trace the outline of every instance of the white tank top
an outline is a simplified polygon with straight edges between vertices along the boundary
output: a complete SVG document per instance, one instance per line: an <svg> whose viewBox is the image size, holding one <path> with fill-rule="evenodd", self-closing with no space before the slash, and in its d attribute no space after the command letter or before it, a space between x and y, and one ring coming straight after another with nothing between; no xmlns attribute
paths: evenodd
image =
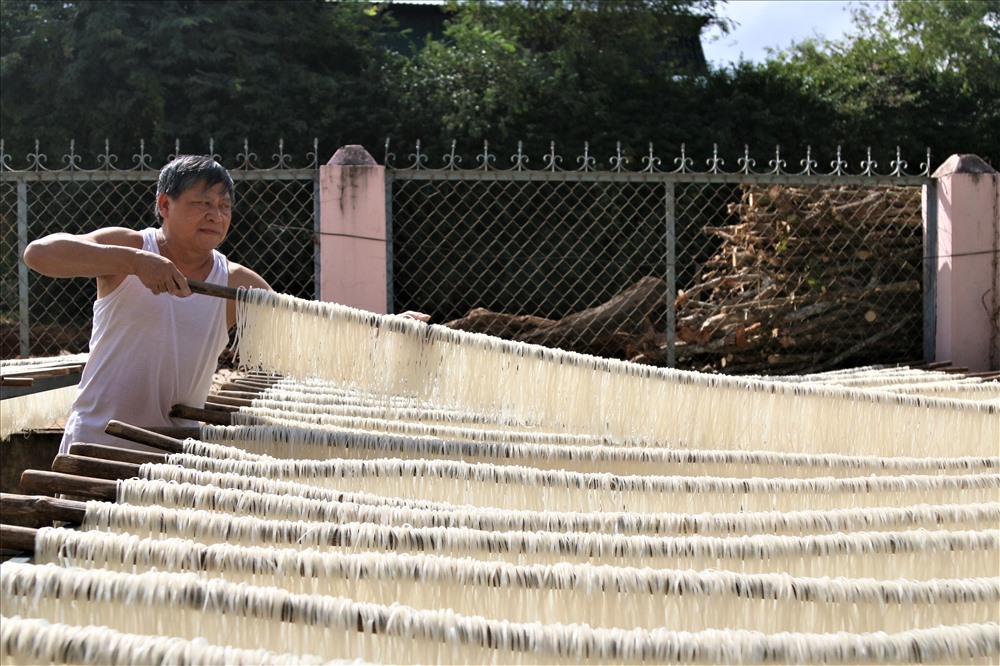
<svg viewBox="0 0 1000 666"><path fill-rule="evenodd" d="M167 294L155 295L144 286L136 275L128 275L114 291L95 301L89 359L83 372L78 395L67 423L59 452L65 453L72 442L108 444L136 450L151 451L155 449L107 435L104 431L109 421L115 419L140 427L196 425L192 421L169 417L169 411L175 403L202 407L210 389L218 358L228 340L226 324L226 300L198 294L183 298ZM213 250L213 265L206 282L227 286L229 277L228 262L221 253ZM142 230L143 250L159 254L155 228Z"/></svg>

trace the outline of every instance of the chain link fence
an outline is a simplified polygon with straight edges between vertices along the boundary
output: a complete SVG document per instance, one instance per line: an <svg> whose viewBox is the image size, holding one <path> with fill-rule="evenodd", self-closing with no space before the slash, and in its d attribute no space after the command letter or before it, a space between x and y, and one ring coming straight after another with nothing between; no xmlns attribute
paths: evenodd
<svg viewBox="0 0 1000 666"><path fill-rule="evenodd" d="M650 153L641 172L626 172L620 154L607 172L594 170L586 153L577 172L550 168L562 159L551 155L544 169L529 172L515 155L512 170L458 169L453 158L438 170L425 167L418 145L412 166L392 170L393 298L395 309L422 309L452 327L591 354L706 371L748 374L787 374L860 365L920 361L923 357L923 250L921 186L929 182L929 175L875 174L870 159L861 175L847 175L839 158L830 174L815 173L812 160L803 173L789 174L779 165L766 175L752 172L745 154L740 173L722 173L717 156L706 173L693 172L682 152L676 172L658 171L660 160ZM484 152L476 161L489 166L491 156Z"/></svg>
<svg viewBox="0 0 1000 666"><path fill-rule="evenodd" d="M413 165L397 168L386 154L392 237L390 291L394 311L426 311L435 323L596 355L699 370L751 374L784 374L876 363L910 362L923 358L923 327L921 186L931 181L927 172L908 176L897 166L892 174L877 175L870 160L853 176L838 158L831 173L817 173L808 155L803 173L787 173L778 154L769 173L755 173L746 154L737 173L724 173L715 155L704 172L693 171L682 150L676 171L661 171L651 148L640 171L629 171L620 153L601 171L585 152L580 170L562 171L558 155L548 155L543 169L528 170L519 152L508 171L490 167L494 157L484 151L477 169L459 169L453 153L441 169L428 168L418 146ZM141 228L155 223L153 207L157 171L141 151L135 169L115 170L113 156L100 156L97 170L82 169L71 150L65 169L47 170L37 148L26 168L14 168L0 150L0 263L0 358L86 352L94 293L93 280L53 280L28 271L19 258L26 242L56 231L80 232L111 225ZM236 183L237 203L230 235L221 250L234 260L256 269L279 291L307 299L315 298L318 275L316 243L319 213L317 152L304 168L291 168L282 150L272 167L258 167L248 149L230 169Z"/></svg>
<svg viewBox="0 0 1000 666"><path fill-rule="evenodd" d="M28 270L19 259L29 241L56 232L82 233L110 225L138 229L158 224L154 207L158 167L152 167L143 152L135 158L137 168L125 170L114 169L115 156L106 154L98 159L99 168L88 170L78 166L79 159L71 154L63 158L68 167L50 171L43 166L47 159L36 150L25 169L12 168L9 154L0 154L0 229L2 278L0 285L0 358L46 356L87 351L96 289L93 279L51 279ZM230 233L219 249L231 259L257 270L277 290L310 300L316 295L314 260L318 165L314 162L304 168L289 168L284 154L276 155L276 167L260 168L251 163L257 157L247 151L239 156L241 163L229 167L235 182L236 203Z"/></svg>

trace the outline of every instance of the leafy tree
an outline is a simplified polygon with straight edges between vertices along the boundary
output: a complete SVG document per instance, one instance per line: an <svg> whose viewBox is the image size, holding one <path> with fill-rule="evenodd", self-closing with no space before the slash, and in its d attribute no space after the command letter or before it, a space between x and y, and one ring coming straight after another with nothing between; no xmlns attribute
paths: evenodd
<svg viewBox="0 0 1000 666"><path fill-rule="evenodd" d="M422 138L434 157L455 138L463 151L478 151L486 138L499 155L512 155L519 139L536 169L554 140L560 153L575 154L589 141L592 155L606 160L620 140L626 155L638 161L652 141L659 156L672 155L685 142L689 154L704 160L716 143L731 168L746 144L760 160L779 144L789 160L809 146L826 160L840 144L854 166L868 144L884 169L899 144L913 171L929 145L937 162L954 152L975 152L995 162L1000 154L999 0L894 1L860 6L853 33L841 41L805 40L759 66L746 62L714 71L677 47L678 34L698 33L698 25L729 26L718 14L718 0L540 0L455 2L443 39L430 39L414 52L394 53L391 11L373 11L370 2L211 0L3 0L0 4L0 126L7 151L18 156L31 150L36 137L50 156L75 138L79 154L100 153L109 138L112 152L124 154L144 139L151 150L170 151L178 138L182 150L204 150L212 137L219 153L230 157L243 152L243 138L265 163L280 137L294 154L311 149L313 136L320 140L321 159L344 143L362 143L377 155L386 136L403 145Z"/></svg>
<svg viewBox="0 0 1000 666"><path fill-rule="evenodd" d="M914 155L929 145L939 161L955 152L974 152L995 161L1000 157L1000 109L995 102L1000 94L1000 0L930 0L922 2L897 1L861 5L854 13L854 31L841 40L806 40L780 53L760 68L769 75L790 77L798 82L802 90L834 111L825 141L849 145L861 137L881 154L891 154L895 144L901 144L905 154Z"/></svg>
<svg viewBox="0 0 1000 666"><path fill-rule="evenodd" d="M215 2L195 0L37 1L3 0L0 63L4 87L0 116L8 148L40 139L44 147L63 146L69 138L76 138L79 153L101 151L107 137L114 152L137 146L142 138L150 145L170 149L178 138L182 149L206 150L209 138L215 138L218 151L232 156L242 151L244 137L252 140L251 149L265 147L267 159L279 138L308 150L316 136L328 150L371 130L373 101L381 92L370 85L382 22L357 3L330 3L317 0Z"/></svg>
<svg viewBox="0 0 1000 666"><path fill-rule="evenodd" d="M399 113L395 134L447 142L452 138L488 139L513 150L515 141L524 140L526 153L534 155L546 154L551 140L580 149L585 141L611 148L620 139L636 150L655 138L648 130L665 116L678 120L686 112L675 103L654 103L693 84L694 74L705 74L703 61L683 51L684 35L698 34L700 24L714 21L724 24L715 14L716 0L652 0L644 3L601 0L527 0L515 3L470 2L455 6L456 12L441 41L432 40L411 59L401 58L387 67L385 80L400 92L397 99L401 109L414 109L410 114Z"/></svg>

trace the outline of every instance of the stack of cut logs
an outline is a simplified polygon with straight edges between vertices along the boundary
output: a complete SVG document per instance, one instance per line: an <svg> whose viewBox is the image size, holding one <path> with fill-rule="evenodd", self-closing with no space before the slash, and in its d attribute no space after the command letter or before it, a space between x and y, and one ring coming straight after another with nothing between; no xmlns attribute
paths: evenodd
<svg viewBox="0 0 1000 666"><path fill-rule="evenodd" d="M704 228L705 234L719 240L718 250L701 266L693 285L679 290L676 302L676 354L678 367L738 374L786 374L855 365L913 360L921 355L921 311L922 214L919 189L896 187L865 188L842 186L836 188L745 185L739 202L730 204L729 212L740 220L734 225ZM556 320L477 309L447 326L581 352L627 359L655 365L666 365L666 338L661 328L665 282L649 275L602 305Z"/></svg>

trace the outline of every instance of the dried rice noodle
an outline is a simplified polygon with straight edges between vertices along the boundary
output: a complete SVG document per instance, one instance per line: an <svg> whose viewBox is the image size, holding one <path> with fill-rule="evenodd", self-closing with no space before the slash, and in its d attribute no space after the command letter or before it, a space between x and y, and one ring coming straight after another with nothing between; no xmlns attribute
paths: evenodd
<svg viewBox="0 0 1000 666"><path fill-rule="evenodd" d="M1000 474L933 476L924 475L812 479L625 476L545 470L515 466L440 460L401 460L397 459L304 461L228 460L176 454L168 456L168 464L206 471L279 479L347 491L367 490L379 494L398 494L435 501L512 509L664 512L669 510L750 511L863 506L903 506L924 500L939 504L989 501L997 497ZM502 496L495 492L497 484L513 489Z"/></svg>
<svg viewBox="0 0 1000 666"><path fill-rule="evenodd" d="M187 640L175 637L126 634L101 626L54 623L39 619L0 616L0 656L5 665L60 663L131 666L142 663L174 664L178 666L246 666L269 665L307 666L311 664L324 664L330 666L364 664L357 660L325 660L314 656L295 654L281 654L259 649L237 649L209 644L202 639Z"/></svg>
<svg viewBox="0 0 1000 666"><path fill-rule="evenodd" d="M8 440L12 434L52 426L58 419L68 416L79 389L75 385L4 399L0 408L0 440Z"/></svg>
<svg viewBox="0 0 1000 666"><path fill-rule="evenodd" d="M341 428L258 426L202 426L201 440L185 440L185 452L193 455L227 459L258 459L263 456L284 459L373 458L388 457L461 460L467 462L492 462L571 471L598 471L615 474L728 476L732 477L805 476L847 476L856 474L925 473L932 474L1000 470L1000 457L936 457L932 458L853 456L837 454L793 454L789 453L678 449L597 444L578 445L537 443L510 443L448 440L428 436L416 437Z"/></svg>
<svg viewBox="0 0 1000 666"><path fill-rule="evenodd" d="M882 507L780 512L693 513L577 512L519 511L455 505L437 507L432 509L393 505L387 499L372 495L345 497L339 501L320 500L288 495L155 480L128 479L118 483L117 502L137 506L157 505L172 508L187 508L268 519L331 522L368 522L386 525L409 525L413 527L467 527L490 531L536 531L663 535L813 534L820 533L914 529L964 530L1000 524L1000 503Z"/></svg>
<svg viewBox="0 0 1000 666"><path fill-rule="evenodd" d="M397 603L417 608L449 608L457 613L528 623L586 624L593 627L665 627L687 631L721 628L763 631L864 632L876 627L889 632L941 624L962 624L988 617L999 620L1000 578L920 581L837 578L797 578L782 574L751 575L717 570L697 571L659 570L560 563L522 566L434 556L385 553L321 553L234 546L228 543L211 546L176 539L142 540L132 536L47 529L38 536L38 562L137 573L151 570L194 571L204 577L260 586L278 586L292 593L343 596L359 601L386 605Z"/></svg>
<svg viewBox="0 0 1000 666"><path fill-rule="evenodd" d="M966 401L895 395L824 385L782 383L661 369L572 353L433 326L397 317L376 315L334 304L308 301L261 290L250 290L241 294L238 327L238 353L244 364L294 376L317 376L376 395L403 396L421 401L425 407L497 415L556 432L593 433L665 443L687 440L695 448L727 447L745 450L836 452L862 451L872 455L934 456L940 441L954 442L956 455L990 455L1000 438L1000 401ZM317 353L304 340L333 340L344 353ZM645 409L647 404L669 405L671 409Z"/></svg>
<svg viewBox="0 0 1000 666"><path fill-rule="evenodd" d="M991 658L1000 651L996 622L874 634L777 634L724 630L689 633L660 629L596 629L581 625L523 624L406 607L358 603L345 598L291 594L276 588L237 585L216 579L203 580L192 574L159 573L125 574L103 571L77 571L55 567L6 563L0 566L0 589L12 607L70 622L94 619L124 632L161 617L169 607L170 627L180 637L209 633L227 636L236 646L306 644L320 657L335 658L345 651L369 660L399 663L486 663L499 660L506 663L677 662L792 661L802 663L858 661L864 649L866 658L884 663L913 661L915 655L946 660Z"/></svg>
<svg viewBox="0 0 1000 666"><path fill-rule="evenodd" d="M621 566L688 569L722 568L749 573L779 572L805 577L833 576L891 578L957 577L945 572L955 572L971 578L995 576L1000 546L1000 530L956 531L897 531L797 536L756 535L729 537L690 536L664 537L569 533L474 530L470 528L388 526L365 523L334 523L270 520L193 510L88 502L82 528L156 538L179 537L210 544L227 543L246 545L268 543L290 548L352 551L371 550L432 553L511 562L515 564L572 562Z"/></svg>

